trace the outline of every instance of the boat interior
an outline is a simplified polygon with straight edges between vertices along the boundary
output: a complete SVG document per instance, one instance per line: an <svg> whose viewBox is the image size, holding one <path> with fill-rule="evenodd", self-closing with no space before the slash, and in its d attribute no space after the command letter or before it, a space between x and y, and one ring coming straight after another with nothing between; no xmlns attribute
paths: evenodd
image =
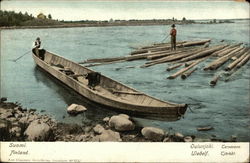
<svg viewBox="0 0 250 163"><path fill-rule="evenodd" d="M38 57L53 68L70 77L76 80L80 84L84 87L98 94L116 101L138 105L150 107L169 107L174 106L177 104L168 103L164 101L159 100L145 94L137 91L116 81L109 78L80 65L69 60L59 56L47 51L45 51L42 58Z"/></svg>

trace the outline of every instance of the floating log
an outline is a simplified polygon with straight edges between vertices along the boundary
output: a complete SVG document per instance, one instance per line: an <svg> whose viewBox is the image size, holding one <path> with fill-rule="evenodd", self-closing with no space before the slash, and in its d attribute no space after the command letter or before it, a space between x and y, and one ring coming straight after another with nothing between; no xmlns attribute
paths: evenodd
<svg viewBox="0 0 250 163"><path fill-rule="evenodd" d="M224 74L227 76L224 81L227 82L235 78L237 78L235 77L239 74L242 74L243 68L239 67L238 69L235 65L235 67L229 71L228 71Z"/></svg>
<svg viewBox="0 0 250 163"><path fill-rule="evenodd" d="M168 46L157 47L153 48L143 49L137 50L133 52L131 52L131 55L135 55L150 52L148 51L153 52L167 50L171 49L171 45L166 45ZM211 41L209 40L204 40L200 41L192 41L179 44L176 45L176 47L185 47L192 46L201 45L206 44L204 43Z"/></svg>
<svg viewBox="0 0 250 163"><path fill-rule="evenodd" d="M225 71L229 71L235 67L240 61L244 59L244 58L248 53L249 52L245 52L243 55L230 64L225 68Z"/></svg>
<svg viewBox="0 0 250 163"><path fill-rule="evenodd" d="M147 57L148 60L151 60L149 59L153 60L165 57L171 55L177 54L185 52L192 52L203 49L204 48L192 48L194 47L190 48L190 47L188 48L183 48L177 51L163 51L155 53L152 54Z"/></svg>
<svg viewBox="0 0 250 163"><path fill-rule="evenodd" d="M206 57L196 61L189 66L182 69L178 71L172 75L171 75L166 79L173 79L185 72L193 67L203 61L207 59L207 58L210 56Z"/></svg>
<svg viewBox="0 0 250 163"><path fill-rule="evenodd" d="M97 63L110 62L124 59L123 55L122 57L117 57L103 58L91 59L85 60L87 61L77 62L80 64L93 63Z"/></svg>
<svg viewBox="0 0 250 163"><path fill-rule="evenodd" d="M178 65L174 65L167 68L166 71L170 71L179 67L183 65L184 64L176 64Z"/></svg>
<svg viewBox="0 0 250 163"><path fill-rule="evenodd" d="M148 46L141 47L140 49L150 49L151 48L164 46L171 45L170 43L158 43ZM179 41L181 42L177 42L177 44L182 44L188 42L186 41Z"/></svg>
<svg viewBox="0 0 250 163"><path fill-rule="evenodd" d="M215 86L217 82L220 77L220 74L218 74L214 76L210 82L210 86Z"/></svg>
<svg viewBox="0 0 250 163"><path fill-rule="evenodd" d="M238 52L237 53L237 54L230 58L233 60L235 60L242 56L243 54L249 50L249 48L243 47L243 49Z"/></svg>
<svg viewBox="0 0 250 163"><path fill-rule="evenodd" d="M243 43L238 43L240 44L236 44L228 46L227 46L223 49L219 51L213 53L212 55L215 56L219 56L219 57L223 56L232 51L241 45Z"/></svg>
<svg viewBox="0 0 250 163"><path fill-rule="evenodd" d="M197 45L204 45L206 43L211 41L211 39L207 39L207 40L196 41L192 41L184 43L181 45L184 47L192 46Z"/></svg>
<svg viewBox="0 0 250 163"><path fill-rule="evenodd" d="M103 62L103 64L108 63L106 64L115 63L121 61L121 62L124 61L129 61L142 59L146 59L146 57L150 54L139 54L141 55L132 56L128 55L130 56L117 57L111 58L103 58L95 59L91 59L81 62L79 62L79 64L94 63L99 63L97 64L93 64L94 66L97 65L102 65Z"/></svg>
<svg viewBox="0 0 250 163"><path fill-rule="evenodd" d="M127 66L125 67L115 68L116 71L123 69L135 68L139 66Z"/></svg>
<svg viewBox="0 0 250 163"><path fill-rule="evenodd" d="M229 53L234 50L238 48L242 45L242 43L238 43L240 44L237 44L229 46L229 49L225 50L225 51L218 54L216 55L219 57L227 55Z"/></svg>
<svg viewBox="0 0 250 163"><path fill-rule="evenodd" d="M240 62L240 63L237 64L236 68L239 68L249 61L250 57L250 54L249 54L243 58Z"/></svg>
<svg viewBox="0 0 250 163"><path fill-rule="evenodd" d="M148 51L147 49L139 49L141 50L137 50L130 53L130 55L135 55L145 53L149 52Z"/></svg>
<svg viewBox="0 0 250 163"><path fill-rule="evenodd" d="M152 60L162 58L170 55L182 53L184 51L170 51L172 52L167 52L163 53L161 52L157 54L147 56L147 60Z"/></svg>
<svg viewBox="0 0 250 163"><path fill-rule="evenodd" d="M185 79L190 76L193 72L197 70L198 68L197 67L193 69L182 74L181 77L183 79Z"/></svg>
<svg viewBox="0 0 250 163"><path fill-rule="evenodd" d="M206 70L212 70L216 69L222 65L226 62L232 57L238 53L235 53L243 49L243 47L240 47L232 51L226 55L217 59L216 60L212 62L203 69Z"/></svg>
<svg viewBox="0 0 250 163"><path fill-rule="evenodd" d="M193 63L193 61L191 62L187 62L183 65L186 67L187 67Z"/></svg>
<svg viewBox="0 0 250 163"><path fill-rule="evenodd" d="M90 64L83 66L85 67L89 67L98 66L110 64L118 63L126 61L127 60L120 60L116 61L108 62L98 63Z"/></svg>
<svg viewBox="0 0 250 163"><path fill-rule="evenodd" d="M225 51L226 50L230 49L231 47L228 45L227 45L222 49L213 53L212 56L219 56L217 55Z"/></svg>
<svg viewBox="0 0 250 163"><path fill-rule="evenodd" d="M207 50L202 51L194 55L192 55L188 57L183 58L179 61L181 62L184 62L192 60L197 58L201 58L209 55L216 51L220 50L226 46L227 45L217 45L219 46L215 46L213 47L207 48Z"/></svg>
<svg viewBox="0 0 250 163"><path fill-rule="evenodd" d="M211 126L208 126L204 127L200 127L196 129L199 131L205 131L212 130L214 128Z"/></svg>
<svg viewBox="0 0 250 163"><path fill-rule="evenodd" d="M190 52L186 53L187 52L179 53L178 55L174 55L168 56L155 60L151 62L148 62L141 66L141 68L148 67L158 64L161 64L167 62L176 60L189 56L193 55L199 52L203 51L203 48L202 50L198 50L194 52Z"/></svg>

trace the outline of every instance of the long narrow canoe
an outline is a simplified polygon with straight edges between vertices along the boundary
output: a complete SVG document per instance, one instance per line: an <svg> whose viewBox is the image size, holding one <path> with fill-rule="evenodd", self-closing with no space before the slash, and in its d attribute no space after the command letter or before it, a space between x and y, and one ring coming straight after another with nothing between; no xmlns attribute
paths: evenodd
<svg viewBox="0 0 250 163"><path fill-rule="evenodd" d="M174 121L180 119L185 113L187 108L187 104L179 104L162 101L138 91L110 78L103 75L99 75L99 84L93 87L88 86L89 82L86 78L86 74L94 73L94 71L62 57L52 53L44 50L40 52L33 50L33 58L36 64L41 68L66 85L74 90L81 95L90 100L94 102L117 110L121 112L129 113L131 115L153 119L157 119L170 121ZM39 57L36 53L40 53Z"/></svg>

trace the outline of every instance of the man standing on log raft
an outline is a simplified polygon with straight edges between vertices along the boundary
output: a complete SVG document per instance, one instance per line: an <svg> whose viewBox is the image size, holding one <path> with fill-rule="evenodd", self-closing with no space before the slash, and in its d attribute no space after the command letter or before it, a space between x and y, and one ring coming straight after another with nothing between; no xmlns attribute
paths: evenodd
<svg viewBox="0 0 250 163"><path fill-rule="evenodd" d="M174 24L171 26L172 28L170 32L171 38L171 50L176 50L176 38L177 30L175 28L175 24Z"/></svg>

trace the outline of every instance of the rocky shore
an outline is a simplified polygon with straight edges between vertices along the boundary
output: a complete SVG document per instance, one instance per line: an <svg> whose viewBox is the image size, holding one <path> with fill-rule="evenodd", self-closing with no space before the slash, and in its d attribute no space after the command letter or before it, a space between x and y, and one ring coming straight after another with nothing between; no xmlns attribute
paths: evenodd
<svg viewBox="0 0 250 163"><path fill-rule="evenodd" d="M106 141L119 142L202 142L221 141L225 142L228 140L214 139L206 139L198 138L193 135L183 135L182 133L167 131L153 127L143 127L137 126L131 117L125 114L114 115L114 116L104 118L101 124L86 126L75 124L69 124L57 122L47 115L36 112L36 109L27 109L22 107L17 103L7 102L7 98L1 98L0 105L0 141L43 141L88 142L102 142ZM76 109L73 113L78 115L77 111L82 112L87 110L74 104L68 108L68 113L72 115L72 110ZM232 136L230 141L236 141L236 137Z"/></svg>

